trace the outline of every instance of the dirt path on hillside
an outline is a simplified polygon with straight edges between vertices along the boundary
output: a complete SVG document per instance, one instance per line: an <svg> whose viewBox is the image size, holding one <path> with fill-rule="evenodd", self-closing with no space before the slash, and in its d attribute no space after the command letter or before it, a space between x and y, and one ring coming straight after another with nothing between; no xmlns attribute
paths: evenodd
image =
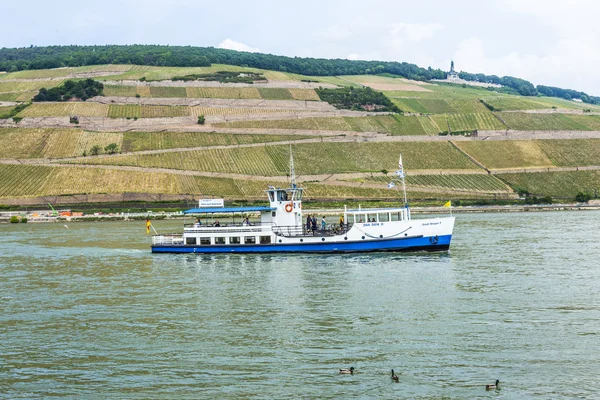
<svg viewBox="0 0 600 400"><path fill-rule="evenodd" d="M189 87L222 88L268 88L301 89L316 89L320 87L325 88L338 88L338 86L330 83L318 82L307 82L288 80L269 80L266 82L257 82L252 84L246 83L223 83L216 81L173 81L169 80L155 81L150 82L146 81L142 82L138 80L121 80L115 81L107 80L103 82L105 85L124 86L137 86L160 87Z"/></svg>
<svg viewBox="0 0 600 400"><path fill-rule="evenodd" d="M583 109L572 109L558 108L556 109L539 109L517 110L507 110L501 112L510 113L518 113L539 114L567 114L590 115L600 115L600 111L583 112Z"/></svg>
<svg viewBox="0 0 600 400"><path fill-rule="evenodd" d="M96 96L86 101L103 104L125 104L148 105L176 105L195 106L215 108L244 108L302 110L323 111L337 111L337 109L329 103L320 101L296 100L276 100L254 99L227 99L205 98L145 98L110 96Z"/></svg>

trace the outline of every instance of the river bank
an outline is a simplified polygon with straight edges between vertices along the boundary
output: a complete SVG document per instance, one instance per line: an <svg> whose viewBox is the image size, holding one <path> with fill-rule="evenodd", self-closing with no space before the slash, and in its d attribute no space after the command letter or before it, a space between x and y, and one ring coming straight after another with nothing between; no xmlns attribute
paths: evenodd
<svg viewBox="0 0 600 400"><path fill-rule="evenodd" d="M39 211L18 210L12 211L0 212L0 223L10 223L12 218L17 217L20 223L23 218L28 223L74 222L146 220L182 219L186 218L182 211L170 212L165 211L159 212L148 211L144 212L136 212L106 213L100 212L87 214L79 213L75 215L64 215L70 213L64 211L54 212L45 210ZM411 207L412 215L425 214L447 214L451 212L455 214L486 213L527 212L587 210L600 210L600 200L593 200L588 203L530 205L491 205L447 207ZM315 208L302 210L305 215L320 215L329 216L342 214L344 210L340 208ZM215 214L215 218L223 216ZM365 206L365 209L374 207Z"/></svg>

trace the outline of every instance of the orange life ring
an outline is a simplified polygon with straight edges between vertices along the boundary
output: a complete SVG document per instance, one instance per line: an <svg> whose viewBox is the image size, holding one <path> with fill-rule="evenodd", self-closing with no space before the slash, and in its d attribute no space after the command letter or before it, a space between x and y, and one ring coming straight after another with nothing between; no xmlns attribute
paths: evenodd
<svg viewBox="0 0 600 400"><path fill-rule="evenodd" d="M289 213L292 212L293 208L293 207L292 203L287 203L285 207L285 211Z"/></svg>

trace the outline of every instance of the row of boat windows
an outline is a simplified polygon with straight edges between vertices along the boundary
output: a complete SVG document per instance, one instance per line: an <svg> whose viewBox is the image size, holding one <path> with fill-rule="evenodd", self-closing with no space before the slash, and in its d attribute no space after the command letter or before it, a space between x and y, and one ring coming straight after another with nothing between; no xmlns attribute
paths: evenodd
<svg viewBox="0 0 600 400"><path fill-rule="evenodd" d="M237 244L235 245L244 244L252 245L257 243L264 244L271 244L271 236L243 236L241 237L198 237L200 238L192 237L185 237L186 245L214 245Z"/></svg>

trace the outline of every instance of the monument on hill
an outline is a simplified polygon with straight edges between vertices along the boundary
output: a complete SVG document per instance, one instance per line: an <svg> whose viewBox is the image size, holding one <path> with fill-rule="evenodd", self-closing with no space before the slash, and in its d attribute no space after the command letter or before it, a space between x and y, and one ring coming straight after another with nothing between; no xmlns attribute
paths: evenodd
<svg viewBox="0 0 600 400"><path fill-rule="evenodd" d="M454 61L451 61L451 67L449 72L447 75L447 79L450 80L457 81L455 80L459 79L458 73L455 70L454 65Z"/></svg>

